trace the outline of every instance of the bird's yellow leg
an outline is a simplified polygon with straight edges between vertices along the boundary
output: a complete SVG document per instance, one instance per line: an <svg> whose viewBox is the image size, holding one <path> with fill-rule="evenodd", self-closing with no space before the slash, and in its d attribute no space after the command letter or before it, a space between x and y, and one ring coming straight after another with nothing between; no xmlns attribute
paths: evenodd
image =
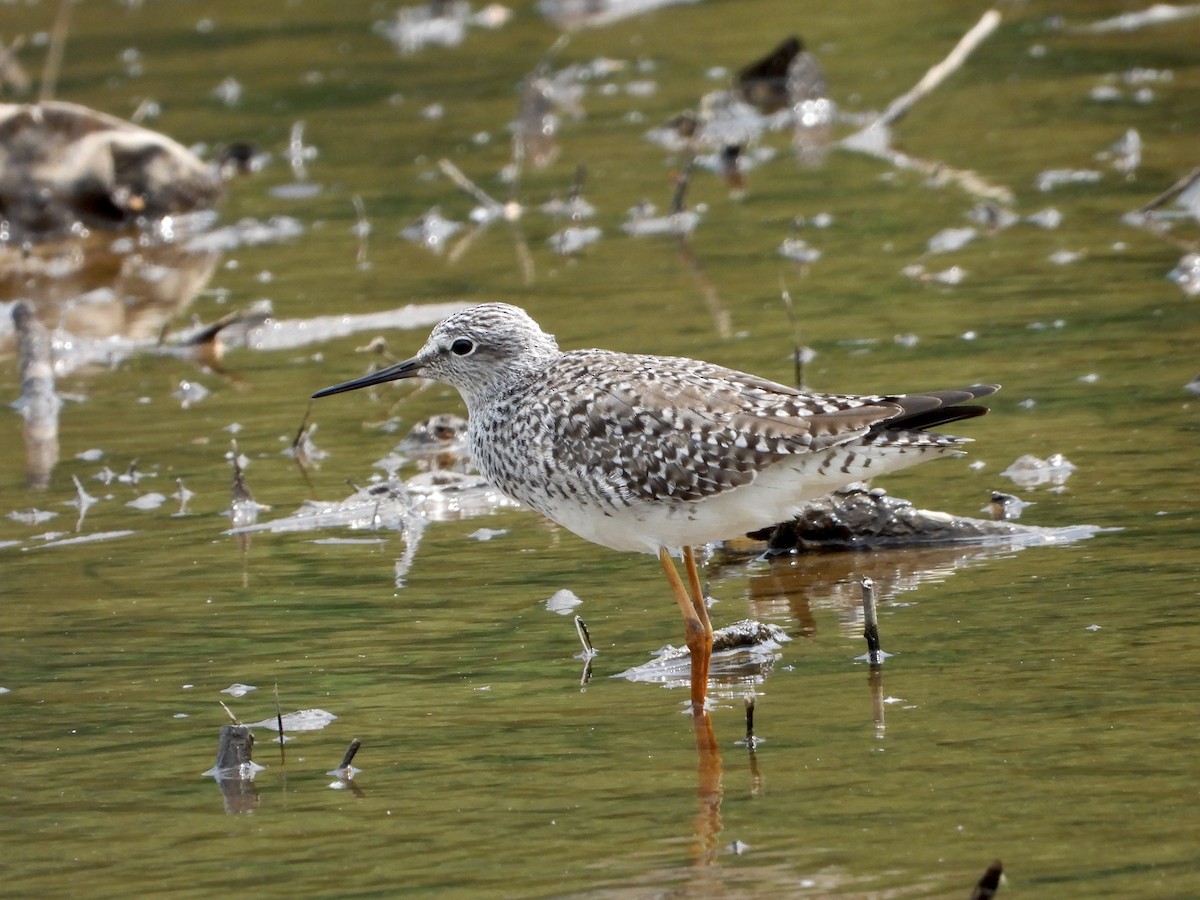
<svg viewBox="0 0 1200 900"><path fill-rule="evenodd" d="M704 631L704 651L702 657L702 668L701 673L703 684L707 687L713 643L713 631L698 572L693 548L689 546L683 548L683 555L692 604L697 616L701 621Z"/></svg>
<svg viewBox="0 0 1200 900"><path fill-rule="evenodd" d="M711 652L711 630L706 611L701 619L666 549L660 548L658 556L685 623L685 638L691 657L690 683L693 714L704 713L707 684L708 658Z"/></svg>

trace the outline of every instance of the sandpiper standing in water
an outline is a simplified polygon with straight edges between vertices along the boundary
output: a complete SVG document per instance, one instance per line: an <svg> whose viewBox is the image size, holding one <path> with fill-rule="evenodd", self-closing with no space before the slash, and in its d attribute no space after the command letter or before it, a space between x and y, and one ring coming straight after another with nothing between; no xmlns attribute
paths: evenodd
<svg viewBox="0 0 1200 900"><path fill-rule="evenodd" d="M439 322L415 357L382 370L317 392L315 398L398 379L424 377L455 386L467 404L469 446L481 474L503 492L587 540L617 550L657 554L683 616L691 659L691 700L694 713L704 714L713 633L694 557L694 548L793 518L803 503L847 484L944 456L957 456L964 439L929 430L986 413L986 408L964 403L997 391L997 384L900 395L816 394L698 360L594 350L560 351L555 340L519 307L491 302L466 309ZM688 583L685 588L670 554L682 553Z"/></svg>

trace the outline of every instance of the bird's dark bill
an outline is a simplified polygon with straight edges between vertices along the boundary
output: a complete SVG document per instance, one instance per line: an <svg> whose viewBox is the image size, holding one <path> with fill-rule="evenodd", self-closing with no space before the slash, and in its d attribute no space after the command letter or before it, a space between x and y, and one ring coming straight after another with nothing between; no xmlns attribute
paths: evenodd
<svg viewBox="0 0 1200 900"><path fill-rule="evenodd" d="M313 394L312 398L318 398L330 395L354 390L390 381L419 376L421 365L416 359L410 359L368 375L323 389Z"/></svg>

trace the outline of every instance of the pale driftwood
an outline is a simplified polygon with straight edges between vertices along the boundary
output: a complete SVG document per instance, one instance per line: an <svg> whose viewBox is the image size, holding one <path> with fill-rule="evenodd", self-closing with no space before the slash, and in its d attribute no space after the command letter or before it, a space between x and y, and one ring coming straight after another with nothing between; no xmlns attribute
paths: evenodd
<svg viewBox="0 0 1200 900"><path fill-rule="evenodd" d="M889 125L898 120L919 100L933 90L962 65L972 52L997 28L1001 21L1001 17L998 11L992 9L987 11L976 24L964 35L946 58L929 69L919 82L907 93L894 100L874 124Z"/></svg>
<svg viewBox="0 0 1200 900"><path fill-rule="evenodd" d="M971 195L1010 204L1014 197L1010 188L992 184L975 172L953 168L940 163L921 159L894 149L891 145L890 126L904 116L915 103L934 89L962 65L969 56L1000 24L1002 16L994 9L986 12L974 26L959 41L947 57L929 69L919 82L909 91L892 101L883 113L863 128L842 140L839 145L845 149L863 153L886 161L897 168L920 172L927 177L955 184Z"/></svg>

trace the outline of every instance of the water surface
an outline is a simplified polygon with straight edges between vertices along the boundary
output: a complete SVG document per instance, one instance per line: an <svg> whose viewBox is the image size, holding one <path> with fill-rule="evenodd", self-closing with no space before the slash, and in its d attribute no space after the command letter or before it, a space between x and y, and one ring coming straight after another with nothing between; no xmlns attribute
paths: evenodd
<svg viewBox="0 0 1200 900"><path fill-rule="evenodd" d="M371 331L267 352L232 346L218 374L178 357L142 351L61 377L60 458L44 491L28 489L17 415L0 459L0 514L38 509L58 514L39 524L0 518L4 562L2 639L6 877L15 894L209 894L252 886L258 894L488 896L963 896L993 858L1004 860L1011 893L1027 896L1186 896L1200 873L1192 733L1196 719L1196 398L1182 387L1196 375L1197 303L1166 278L1184 248L1120 221L1195 165L1200 19L1104 35L1055 30L1137 9L1124 2L1020 4L964 66L896 125L896 146L1011 189L1017 214L1060 210L1059 228L1022 223L934 256L925 243L943 228L964 226L977 197L836 148L816 169L794 163L785 134L766 138L779 155L753 172L740 202L714 174L696 173L687 199L704 215L689 244L623 235L625 211L643 199L667 207L678 162L641 136L796 30L805 36L845 114L877 111L916 82L986 10L974 4L813 4L710 0L575 34L549 58L553 69L610 57L626 67L588 87L582 119L563 119L556 162L523 172L517 191L526 215L482 230L451 262L398 236L431 206L462 222L474 204L437 170L443 156L500 200L519 85L559 36L526 2L500 30L471 29L462 45L401 56L371 27L393 9L328 3L77 5L58 96L127 117L147 97L163 110L148 123L186 144L252 140L274 156L263 172L231 184L220 222L293 216L303 227L295 237L227 250L187 308L158 310L148 336L269 300L278 319L379 312L411 303L498 300L525 305L563 344L695 356L790 381L794 341L780 287L794 298L811 387L864 393L1001 381L990 417L969 423L971 457L906 471L884 486L921 505L974 516L1018 455L1064 453L1078 468L1062 492L1032 491L1023 522L1121 529L1073 545L994 553L925 550L727 565L709 570L717 625L754 615L794 635L757 694L757 752L742 747L743 701L729 689L713 717L723 770L701 772L682 692L611 678L683 635L655 561L592 547L519 509L428 526L403 577L404 537L388 531L378 543L315 543L357 531L229 536L231 438L250 461L245 476L266 520L363 485L404 429L431 413L462 411L450 388L388 388L323 401L310 412L327 458L306 477L286 454L315 389L362 373ZM233 815L210 778L224 702L246 723L274 715L276 685L283 711L320 707L339 717L324 730L294 734L284 761L260 729L253 812ZM559 258L545 242L561 226L534 208L567 190L581 162L603 237L577 258ZM877 722L856 614L859 573L882 584L884 722ZM573 624L542 606L560 588L574 591L600 652L585 689ZM295 179L282 154L301 120L315 195L294 199L271 192ZM1094 157L1133 127L1144 141L1142 164L1130 178ZM777 255L796 218L831 217L798 233L824 255L804 268ZM44 4L6 8L4 37L48 29L53 12ZM1096 169L1101 180L1040 193L1035 178L1046 169ZM363 741L355 793L328 776L354 737ZM967 272L956 286L904 275L911 264ZM426 326L383 334L396 357L421 344ZM103 484L93 476L136 460L141 482ZM77 530L72 474L98 499ZM1137 68L1160 73L1140 100L1121 76ZM212 392L186 409L174 394L186 379ZM228 77L243 88L233 107L212 93ZM0 378L17 397L17 359L3 357ZM129 532L103 541L55 546L47 539ZM151 511L126 506L152 490L169 498ZM354 196L372 227L363 260ZM219 692L237 682L259 688L237 699ZM177 478L196 494L179 515ZM1195 221L1175 227L1179 239L1196 240ZM471 537L480 527L505 531L485 543Z"/></svg>

